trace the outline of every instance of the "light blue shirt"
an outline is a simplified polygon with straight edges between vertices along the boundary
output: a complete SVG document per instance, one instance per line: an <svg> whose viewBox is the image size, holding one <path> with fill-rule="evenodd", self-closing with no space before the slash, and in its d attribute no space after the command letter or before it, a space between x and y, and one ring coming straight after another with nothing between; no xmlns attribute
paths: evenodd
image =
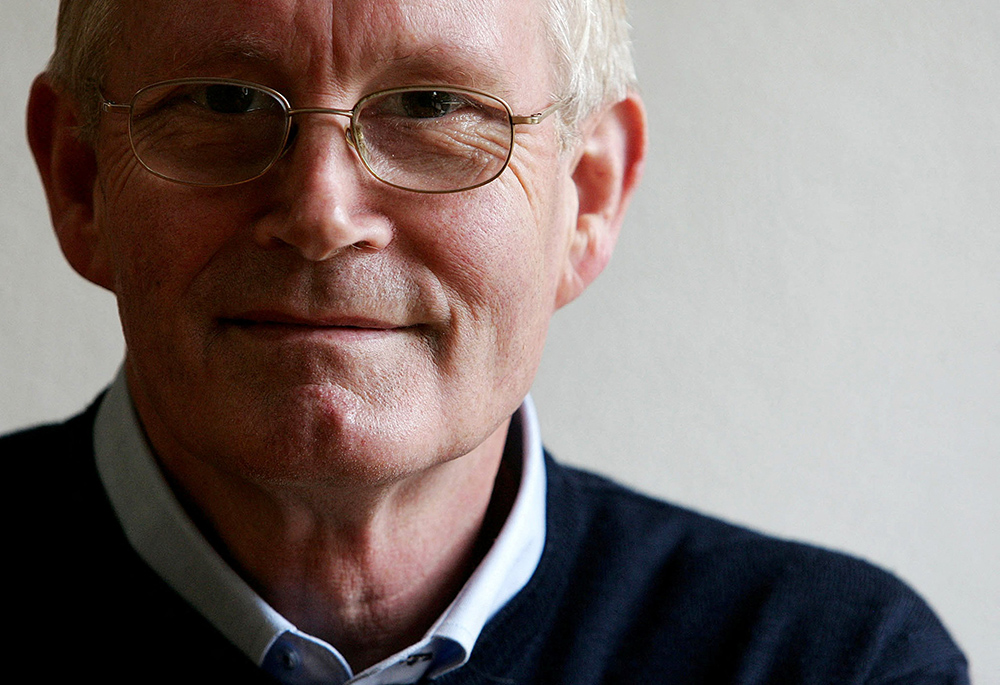
<svg viewBox="0 0 1000 685"><path fill-rule="evenodd" d="M507 441L517 440L523 461L521 480L513 507L494 544L447 609L439 617L419 642L355 675L334 646L301 631L258 596L205 539L178 502L155 461L140 426L121 370L102 402L95 422L94 445L100 478L130 544L152 569L254 662L286 684L345 683L372 685L414 683L424 676L435 677L466 664L487 621L524 587L536 569L544 546L546 478L537 418L529 396L518 410ZM512 434L519 425L520 435Z"/></svg>

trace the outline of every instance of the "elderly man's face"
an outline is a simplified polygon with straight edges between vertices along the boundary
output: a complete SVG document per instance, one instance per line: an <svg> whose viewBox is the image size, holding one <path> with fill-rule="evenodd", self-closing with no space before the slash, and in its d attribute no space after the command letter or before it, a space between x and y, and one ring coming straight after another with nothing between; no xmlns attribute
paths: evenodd
<svg viewBox="0 0 1000 685"><path fill-rule="evenodd" d="M560 155L554 120L518 129L513 159L501 178L479 189L444 195L424 195L391 188L368 176L345 141L343 120L323 115L301 115L294 147L263 177L243 185L211 189L187 187L160 179L141 168L127 146L125 116L103 115L96 147L98 167L95 218L103 266L90 276L116 291L125 333L131 386L152 434L167 437L185 450L262 479L312 480L325 477L394 478L465 453L496 431L530 387L552 311L575 294L566 292L569 244L576 220L576 197L570 172L573 155ZM517 115L538 111L552 102L551 64L536 3L507 0L198 0L142 0L126 11L125 42L113 55L104 95L122 102L143 85L166 79L197 76L237 78L273 87L286 95L294 107L349 107L366 92L402 85L441 83L482 89L508 100Z"/></svg>

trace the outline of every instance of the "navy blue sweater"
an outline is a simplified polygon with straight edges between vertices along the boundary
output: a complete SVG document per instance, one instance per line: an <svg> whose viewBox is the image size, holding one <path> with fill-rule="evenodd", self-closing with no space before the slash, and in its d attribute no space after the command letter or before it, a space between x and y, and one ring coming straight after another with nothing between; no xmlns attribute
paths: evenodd
<svg viewBox="0 0 1000 685"><path fill-rule="evenodd" d="M968 683L965 660L927 605L896 578L859 560L809 546L777 540L637 494L598 476L558 465L548 459L548 536L539 568L525 589L487 624L467 665L436 680L442 685L481 684L757 684L850 683L893 684ZM64 424L39 428L0 439L0 456L7 471L8 510L8 624L19 630L9 654L28 667L27 682L55 682L92 673L101 683L264 683L269 679L156 576L132 550L119 527L96 474L91 443L94 408Z"/></svg>

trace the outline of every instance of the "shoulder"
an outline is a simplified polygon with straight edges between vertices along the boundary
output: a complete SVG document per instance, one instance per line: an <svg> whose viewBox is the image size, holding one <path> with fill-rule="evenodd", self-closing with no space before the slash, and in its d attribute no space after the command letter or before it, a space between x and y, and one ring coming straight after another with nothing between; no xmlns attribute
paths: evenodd
<svg viewBox="0 0 1000 685"><path fill-rule="evenodd" d="M16 506L31 508L32 516L12 532L22 538L22 548L31 550L35 559L56 564L57 560L48 558L57 553L56 547L48 543L55 537L72 547L85 544L92 545L104 527L95 528L95 518L103 520L107 504L95 466L93 446L93 425L101 397L79 414L63 422L33 427L0 437L0 453L5 461L5 473L10 483L16 483L19 500Z"/></svg>
<svg viewBox="0 0 1000 685"><path fill-rule="evenodd" d="M734 586L738 580L770 583L780 578L790 581L801 574L812 576L822 573L827 587L843 571L849 578L858 575L895 587L899 583L888 574L861 560L815 546L781 539L640 493L597 474L560 465L550 461L548 470L550 527L556 527L556 535L581 536L589 540L602 539L605 554L647 562L652 568L668 559L673 569L693 571L701 579L701 571L724 574L728 585Z"/></svg>
<svg viewBox="0 0 1000 685"><path fill-rule="evenodd" d="M926 602L896 577L860 559L813 546L772 537L637 493L600 476L549 462L547 548L535 580L539 592L559 604L552 618L561 648L572 654L601 634L604 647L615 644L616 656L606 672L608 682L627 682L638 674L667 673L678 682L900 682L921 682L914 674L931 677L927 682L966 683L964 658Z"/></svg>
<svg viewBox="0 0 1000 685"><path fill-rule="evenodd" d="M9 618L28 635L49 635L64 617L70 617L74 632L73 639L60 643L58 663L50 661L51 640L27 640L20 653L29 663L44 663L51 680L69 680L113 642L115 669L102 675L106 682L131 682L142 672L141 680L156 682L186 682L199 672L196 682L262 682L266 677L148 567L132 549L105 494L93 457L93 425L99 399L86 411L62 423L35 427L0 437L0 453L7 461L8 488L16 488L17 496L6 500L20 524L8 528L8 542L15 555L8 571L9 586L17 589L4 605ZM149 673L150 664L156 664L156 673Z"/></svg>
<svg viewBox="0 0 1000 685"><path fill-rule="evenodd" d="M746 602L748 596L773 601L780 597L781 608L823 607L826 614L837 612L850 613L853 604L869 616L874 607L912 604L913 608L924 606L914 592L895 576L859 558L812 545L777 538L639 493L598 475L553 464L550 470L552 526L561 526L565 535L599 543L604 565L612 561L642 570L652 579L670 577L671 586L699 586L711 589L711 603Z"/></svg>
<svg viewBox="0 0 1000 685"><path fill-rule="evenodd" d="M67 524L57 521L68 509L91 503L95 492L102 492L97 479L93 453L93 425L101 397L98 397L87 409L63 422L32 427L4 436L0 436L0 454L5 462L5 473L11 483L20 483L22 497L31 498L35 506L35 517L32 524L35 528ZM47 506L39 506L43 501Z"/></svg>
<svg viewBox="0 0 1000 685"><path fill-rule="evenodd" d="M0 455L9 456L44 451L54 451L53 456L67 450L78 451L92 451L92 434L93 424L100 401L100 396L84 411L63 422L41 425L23 429L0 437Z"/></svg>

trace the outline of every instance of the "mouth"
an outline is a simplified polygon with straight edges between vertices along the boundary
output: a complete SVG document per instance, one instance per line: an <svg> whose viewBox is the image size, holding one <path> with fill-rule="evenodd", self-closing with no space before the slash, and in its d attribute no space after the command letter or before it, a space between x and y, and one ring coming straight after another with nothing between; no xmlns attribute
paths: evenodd
<svg viewBox="0 0 1000 685"><path fill-rule="evenodd" d="M383 319L353 315L307 316L277 311L249 311L230 317L219 318L220 325L255 335L270 337L309 336L338 337L358 337L379 336L408 329L412 326Z"/></svg>

